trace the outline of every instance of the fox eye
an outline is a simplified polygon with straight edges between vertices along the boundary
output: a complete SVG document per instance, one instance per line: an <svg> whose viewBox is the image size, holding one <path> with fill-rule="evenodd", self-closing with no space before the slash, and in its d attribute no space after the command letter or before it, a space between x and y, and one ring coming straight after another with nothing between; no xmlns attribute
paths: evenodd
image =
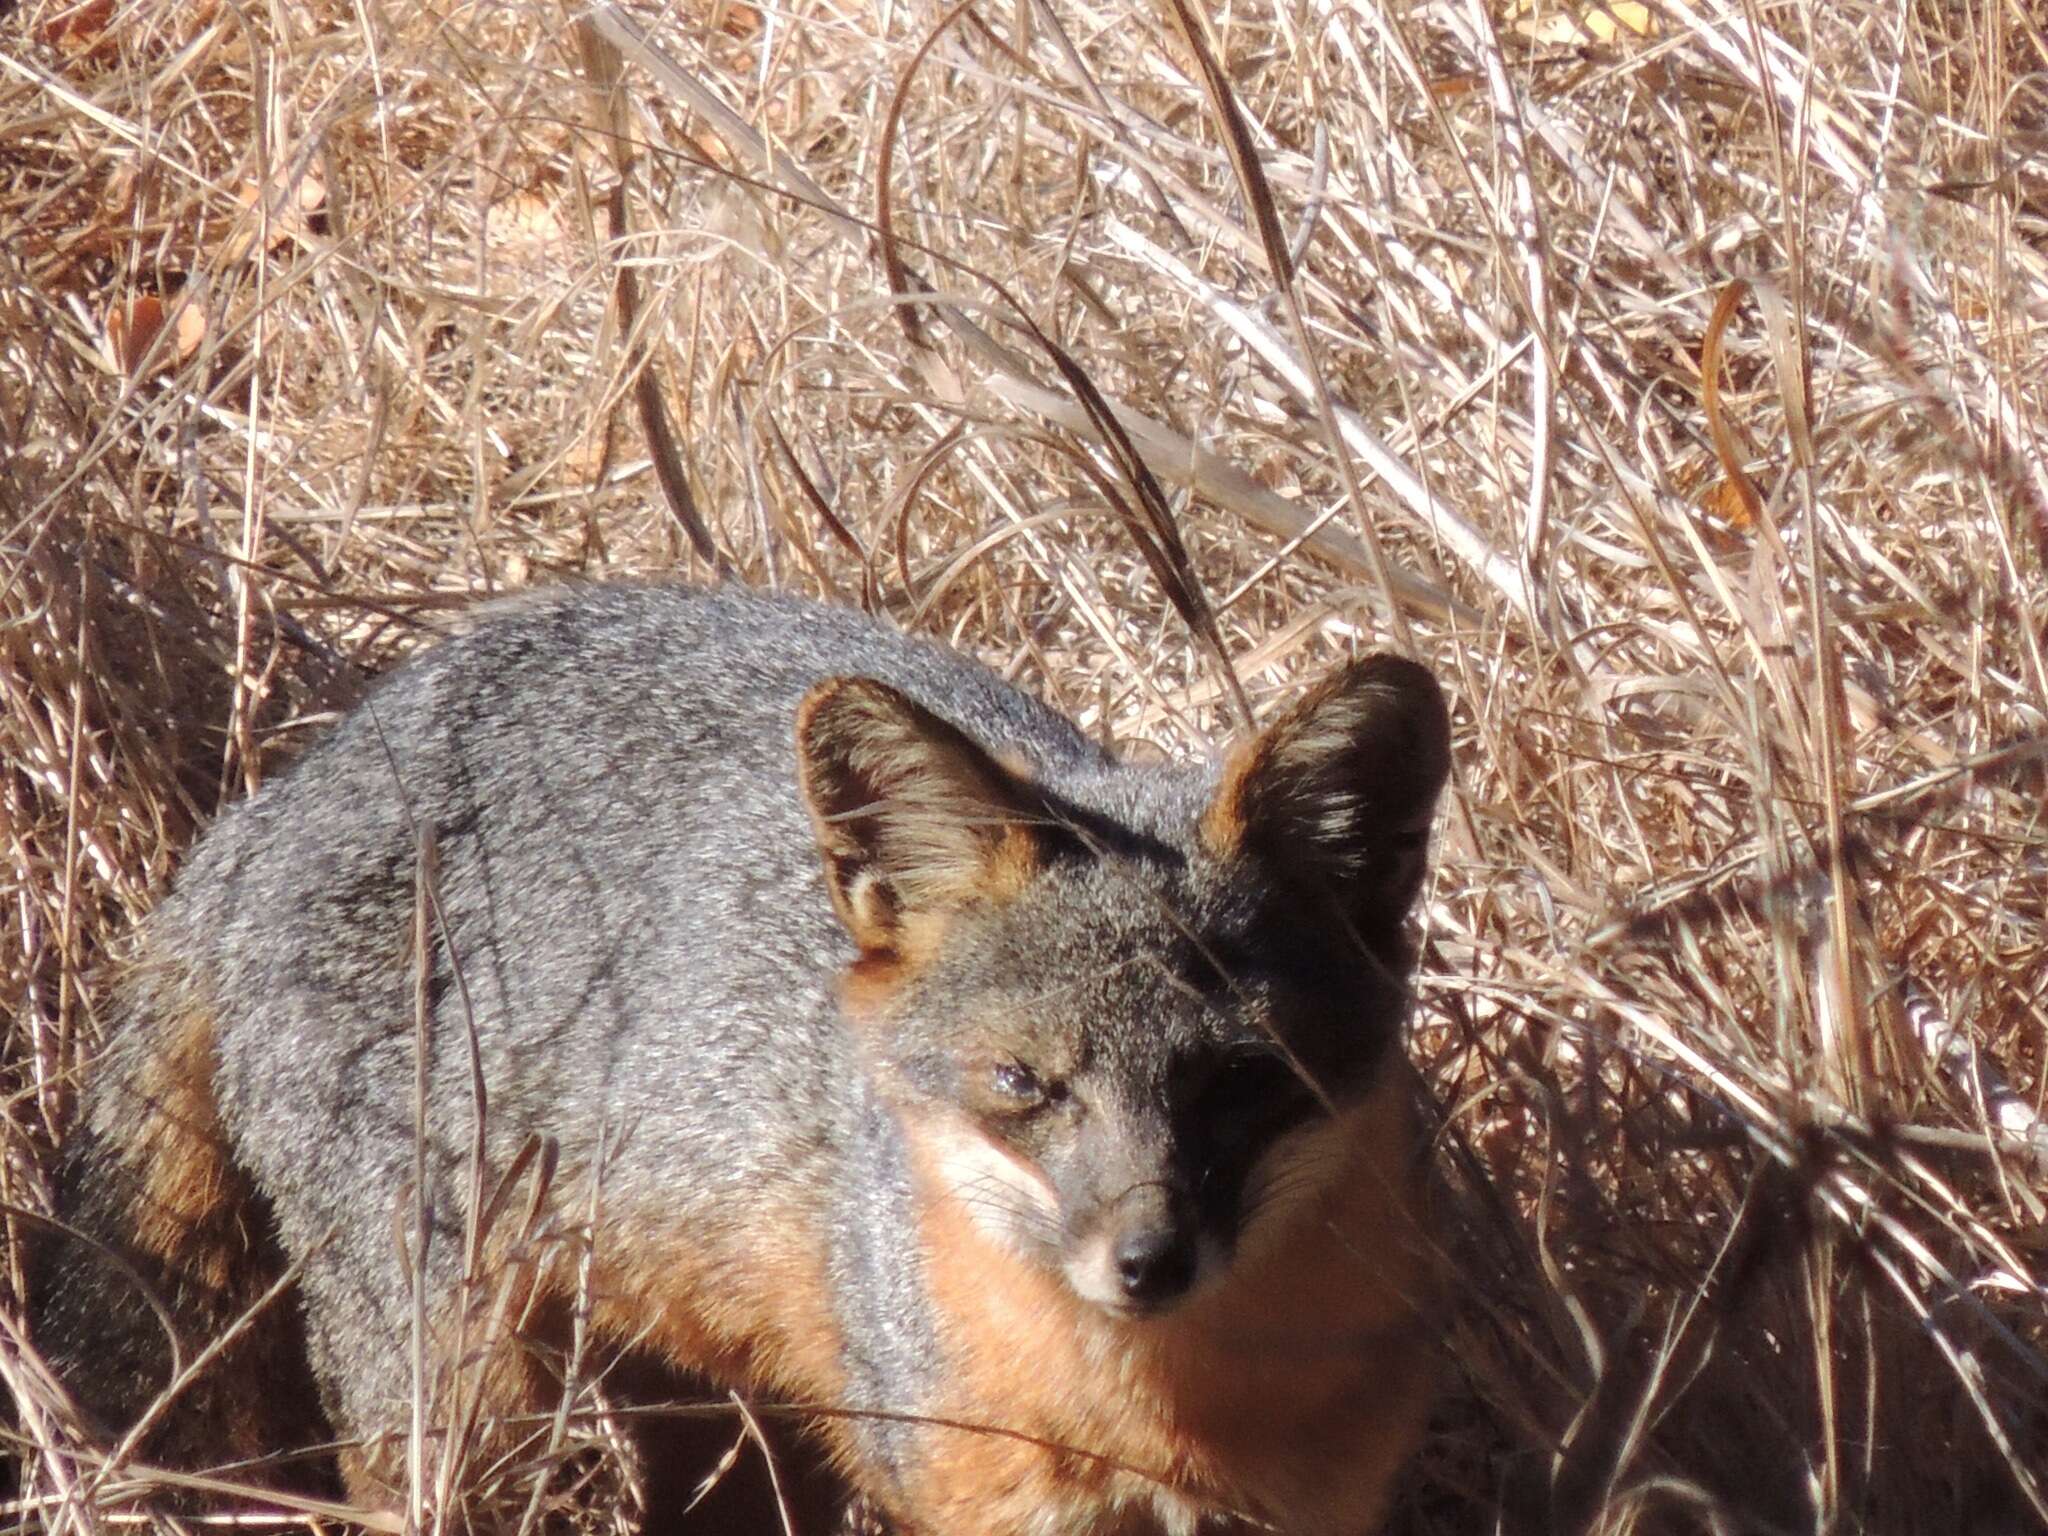
<svg viewBox="0 0 2048 1536"><path fill-rule="evenodd" d="M1031 1069L1014 1060L995 1065L991 1072L991 1086L999 1097L1021 1109L1034 1109L1065 1098L1065 1084L1057 1082L1047 1082Z"/></svg>

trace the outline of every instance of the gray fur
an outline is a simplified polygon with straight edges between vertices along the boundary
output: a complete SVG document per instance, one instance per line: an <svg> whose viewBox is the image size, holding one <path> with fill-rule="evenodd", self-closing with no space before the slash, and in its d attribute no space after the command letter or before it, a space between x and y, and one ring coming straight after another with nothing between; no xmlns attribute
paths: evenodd
<svg viewBox="0 0 2048 1536"><path fill-rule="evenodd" d="M1195 1039L1226 1052L1244 1040L1238 1002L1286 983L1252 967L1220 989L1193 981L1206 946L1257 947L1270 889L1204 848L1195 824L1215 790L1215 769L1119 766L1065 720L971 662L842 610L739 591L620 585L567 590L506 604L386 679L288 774L219 818L147 927L148 964L176 972L138 985L130 1011L146 1014L158 988L186 988L211 1001L218 1022L215 1093L234 1162L268 1201L284 1253L300 1264L308 1344L329 1412L345 1436L401 1428L409 1394L408 1297L393 1232L408 1221L414 1150L414 973L409 942L422 837L435 849L440 920L430 1026L430 1285L445 1294L459 1273L472 1119L470 1030L488 1091L488 1164L501 1172L531 1135L552 1138L569 1182L604 1158L604 1225L720 1234L732 1204L771 1196L815 1213L827 1240L852 1392L870 1405L910 1413L935 1351L907 1239L915 1214L897 1118L906 1099L953 1097L948 1033L994 998L1084 1054L1074 1073L1119 1139L1080 1139L1047 1165L1064 1194L1171 1154L1172 1074ZM1096 858L1032 888L1009 920L968 928L916 988L877 1061L838 1015L837 982L857 950L834 913L795 768L794 720L808 689L841 674L880 680L955 725L992 754L1013 754ZM1368 933L1369 965L1344 967L1359 1038L1321 1053L1333 1083L1378 1059L1400 1010L1401 944ZM130 1017L91 1095L90 1136L116 1143L135 1116L155 1019ZM867 1452L886 1467L905 1453L900 1428L867 1428ZM1435 781L1390 792L1408 822L1434 798Z"/></svg>

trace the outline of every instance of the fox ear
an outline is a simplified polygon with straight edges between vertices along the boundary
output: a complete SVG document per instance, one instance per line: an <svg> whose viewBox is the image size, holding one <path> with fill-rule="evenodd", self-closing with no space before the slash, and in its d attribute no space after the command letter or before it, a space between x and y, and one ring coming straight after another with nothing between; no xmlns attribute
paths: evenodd
<svg viewBox="0 0 2048 1536"><path fill-rule="evenodd" d="M1230 758L1201 824L1205 841L1219 857L1254 854L1284 878L1304 876L1332 894L1365 938L1378 939L1398 928L1420 887L1430 821L1449 766L1449 719L1441 691L1431 674L1413 661L1379 653L1346 665Z"/></svg>
<svg viewBox="0 0 2048 1536"><path fill-rule="evenodd" d="M1033 791L961 731L892 688L866 678L833 678L814 687L799 707L796 730L800 787L813 820L832 900L844 925L865 952L899 951L915 941L919 920L942 917L967 902L1013 895L1043 862L1040 842L1028 823L1037 819Z"/></svg>

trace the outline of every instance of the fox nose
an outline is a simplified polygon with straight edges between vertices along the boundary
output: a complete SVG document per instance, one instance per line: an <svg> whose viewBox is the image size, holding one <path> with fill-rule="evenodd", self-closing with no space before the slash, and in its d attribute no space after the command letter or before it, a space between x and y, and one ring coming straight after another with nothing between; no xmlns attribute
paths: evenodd
<svg viewBox="0 0 2048 1536"><path fill-rule="evenodd" d="M1123 1233L1116 1242L1114 1256L1117 1278L1125 1299L1134 1306L1151 1310L1177 1298L1191 1285L1197 1264L1193 1236L1177 1223L1138 1226Z"/></svg>

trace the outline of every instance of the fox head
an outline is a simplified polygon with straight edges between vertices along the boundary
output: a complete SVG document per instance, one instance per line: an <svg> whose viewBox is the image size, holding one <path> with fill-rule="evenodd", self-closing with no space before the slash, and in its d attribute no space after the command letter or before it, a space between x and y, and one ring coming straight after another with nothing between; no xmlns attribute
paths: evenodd
<svg viewBox="0 0 2048 1536"><path fill-rule="evenodd" d="M859 949L842 992L881 1094L937 1161L946 1190L982 1228L1108 1314L1139 1319L1168 1311L1221 1273L1298 1192L1317 1133L1358 1108L1385 1063L1403 1013L1407 914L1420 885L1428 829L1448 765L1449 722L1438 685L1414 662L1379 654L1346 665L1229 758L1217 774L1145 766L1031 774L886 684L837 678L813 688L798 714L799 775L837 913Z"/></svg>

